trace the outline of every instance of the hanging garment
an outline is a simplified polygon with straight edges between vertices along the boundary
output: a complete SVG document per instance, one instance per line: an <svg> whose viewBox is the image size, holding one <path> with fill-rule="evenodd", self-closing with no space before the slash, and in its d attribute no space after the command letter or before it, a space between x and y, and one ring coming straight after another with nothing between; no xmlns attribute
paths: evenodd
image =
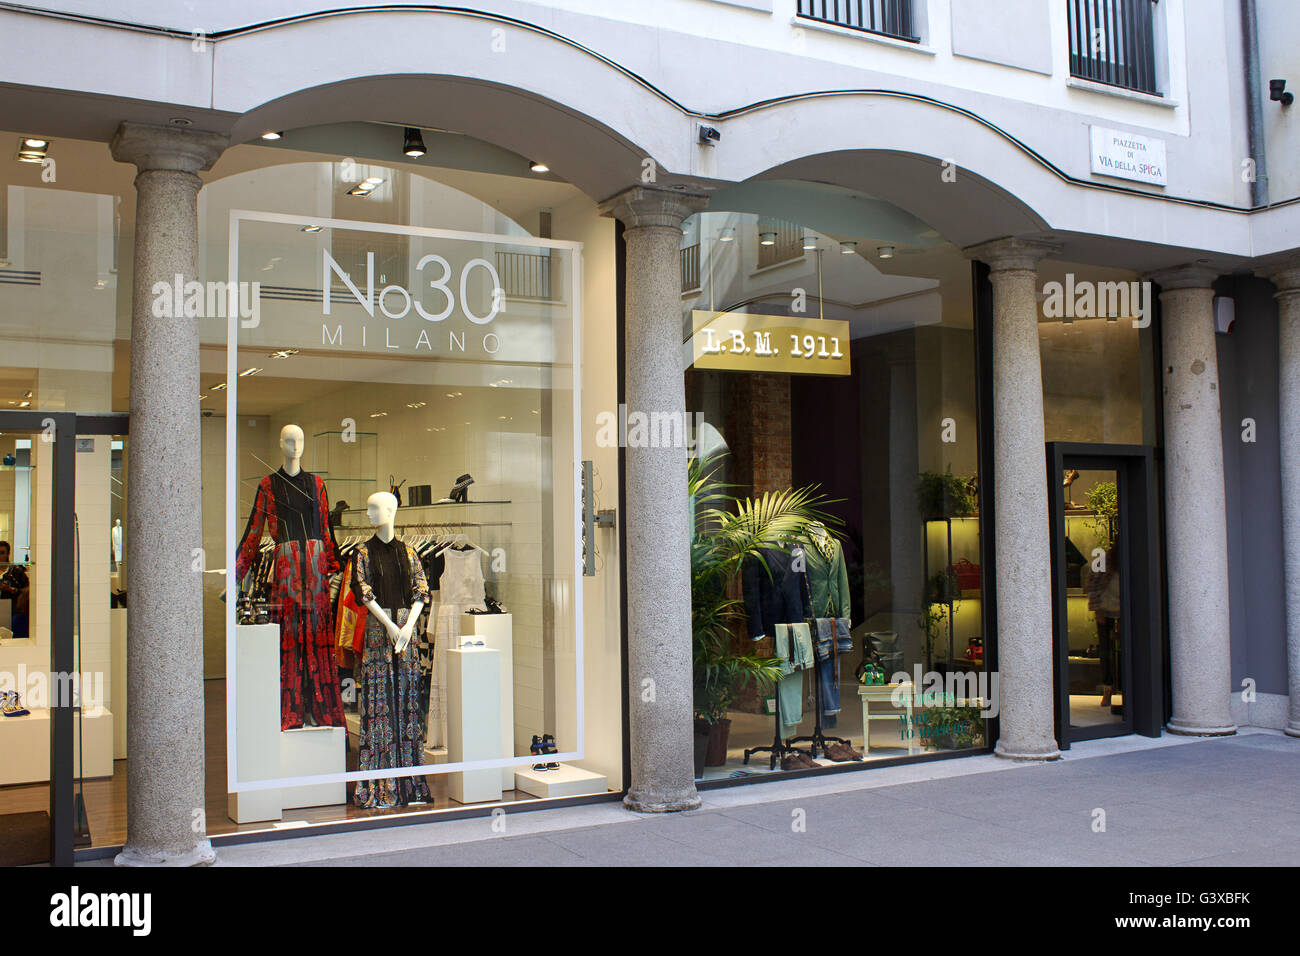
<svg viewBox="0 0 1300 956"><path fill-rule="evenodd" d="M742 589L747 613L749 637L755 639L765 636L775 636L775 625L800 623L811 616L807 601L807 591L803 572L795 570L794 558L803 552L797 547L788 552L780 549L761 549L763 560L753 557L747 558L742 565Z"/></svg>
<svg viewBox="0 0 1300 956"><path fill-rule="evenodd" d="M814 659L810 629L806 623L792 624L778 624L774 626L775 655L782 661L781 668L783 675L777 683L777 704L783 737L794 735L803 718L803 695L804 671L813 665Z"/></svg>
<svg viewBox="0 0 1300 956"><path fill-rule="evenodd" d="M271 621L280 626L281 688L281 729L288 730L310 723L325 726L344 726L344 721L335 654L335 636L329 590L329 576L339 570L338 548L328 521L328 505L324 482L318 476L302 471L290 477L282 468L260 481L254 506L236 556L236 574L242 581L258 555L264 530L274 541L274 561L269 563Z"/></svg>
<svg viewBox="0 0 1300 956"><path fill-rule="evenodd" d="M448 649L459 645L461 615L470 609L486 610L484 581L481 561L482 553L476 549L459 550L455 548L445 548L440 553L443 565L440 583L428 699L426 735L429 747L445 747L447 740L447 696L446 657Z"/></svg>
<svg viewBox="0 0 1300 956"><path fill-rule="evenodd" d="M358 771L372 771L417 766L424 764L424 728L421 719L418 629L403 652L395 654L389 634L376 615L368 613L359 676L359 711L361 726L358 753ZM411 605L418 601L427 603L430 596L423 569L413 550L397 538L387 543L374 536L357 552L351 586L356 600L362 607L372 600L384 608L399 629L408 621ZM360 780L353 797L357 806L365 808L392 807L431 801L428 785L423 776Z"/></svg>
<svg viewBox="0 0 1300 956"><path fill-rule="evenodd" d="M819 537L814 534L805 549L807 569L807 576L812 612L814 617L851 618L851 597L846 563L841 543L828 535Z"/></svg>

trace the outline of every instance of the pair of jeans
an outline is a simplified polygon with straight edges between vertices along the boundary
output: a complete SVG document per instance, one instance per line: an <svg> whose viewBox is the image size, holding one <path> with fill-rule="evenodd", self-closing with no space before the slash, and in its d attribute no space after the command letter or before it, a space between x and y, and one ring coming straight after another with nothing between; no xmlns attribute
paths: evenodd
<svg viewBox="0 0 1300 956"><path fill-rule="evenodd" d="M803 718L803 671L813 664L814 651L810 630L807 624L775 624L775 655L783 661L782 671L784 675L777 683L777 703L784 737L794 733Z"/></svg>
<svg viewBox="0 0 1300 956"><path fill-rule="evenodd" d="M852 651L853 647L850 632L850 622L848 618L819 618L815 621L817 632L815 651L818 664L823 729L834 729L837 725L837 716L841 709L839 681L840 677L839 656ZM832 655L832 642L836 652Z"/></svg>

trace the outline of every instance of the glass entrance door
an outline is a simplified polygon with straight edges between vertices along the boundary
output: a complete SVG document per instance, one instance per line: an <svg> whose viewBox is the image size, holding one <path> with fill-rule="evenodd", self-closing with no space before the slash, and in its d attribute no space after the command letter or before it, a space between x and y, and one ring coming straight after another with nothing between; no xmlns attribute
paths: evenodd
<svg viewBox="0 0 1300 956"><path fill-rule="evenodd" d="M1138 732L1158 737L1162 707L1158 578L1159 538L1149 448L1055 443L1047 446L1051 487L1057 736L1063 750L1073 741Z"/></svg>

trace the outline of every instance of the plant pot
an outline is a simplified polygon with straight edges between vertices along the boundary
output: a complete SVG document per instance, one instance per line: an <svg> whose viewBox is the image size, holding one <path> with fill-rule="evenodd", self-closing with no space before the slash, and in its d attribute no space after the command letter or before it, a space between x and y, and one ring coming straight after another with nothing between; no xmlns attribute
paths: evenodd
<svg viewBox="0 0 1300 956"><path fill-rule="evenodd" d="M694 735L693 739L694 743L694 777L698 780L703 778L705 765L705 760L709 738L707 733L700 733L697 731Z"/></svg>
<svg viewBox="0 0 1300 956"><path fill-rule="evenodd" d="M725 765L727 757L727 746L731 719L723 718L709 726L709 733L707 739L707 749L705 759L705 766L715 767Z"/></svg>

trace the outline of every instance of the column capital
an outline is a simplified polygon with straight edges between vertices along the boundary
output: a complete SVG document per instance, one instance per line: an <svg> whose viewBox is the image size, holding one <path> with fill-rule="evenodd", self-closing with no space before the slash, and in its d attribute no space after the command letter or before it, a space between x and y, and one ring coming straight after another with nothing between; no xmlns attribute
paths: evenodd
<svg viewBox="0 0 1300 956"><path fill-rule="evenodd" d="M1275 298L1291 297L1300 293L1300 255L1293 255L1260 269L1264 276L1273 282L1276 288Z"/></svg>
<svg viewBox="0 0 1300 956"><path fill-rule="evenodd" d="M1143 274L1142 279L1160 285L1162 293L1175 290L1194 289L1211 290L1214 282L1220 275L1219 271L1211 267L1192 264L1186 264L1157 270Z"/></svg>
<svg viewBox="0 0 1300 956"><path fill-rule="evenodd" d="M1059 243L1010 237L1006 237L966 247L963 251L968 258L985 262L993 273L1022 270L1035 271L1040 260L1062 254L1063 246Z"/></svg>
<svg viewBox="0 0 1300 956"><path fill-rule="evenodd" d="M601 202L599 208L601 215L620 219L628 229L654 226L680 228L683 221L706 207L708 196L654 186L642 185L632 187Z"/></svg>
<svg viewBox="0 0 1300 956"><path fill-rule="evenodd" d="M163 126L125 122L119 125L110 142L111 154L116 161L134 164L140 172L155 170L179 171L193 174L210 168L229 144L228 137L217 133Z"/></svg>

